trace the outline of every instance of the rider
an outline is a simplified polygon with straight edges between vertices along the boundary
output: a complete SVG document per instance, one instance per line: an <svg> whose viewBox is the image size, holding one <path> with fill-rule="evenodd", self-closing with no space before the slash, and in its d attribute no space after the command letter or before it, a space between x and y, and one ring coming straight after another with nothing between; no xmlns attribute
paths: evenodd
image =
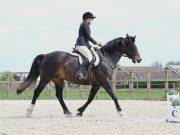
<svg viewBox="0 0 180 135"><path fill-rule="evenodd" d="M90 50L91 46L89 43L89 41L93 43L98 48L100 46L102 46L101 43L96 42L91 36L90 25L92 22L94 18L97 18L90 12L85 12L83 15L83 21L80 25L79 31L79 35L76 42L75 47L84 57L88 59L89 60L82 63L77 71L75 76L79 79L87 79L84 76L84 71L87 70L87 69L93 58L93 57Z"/></svg>

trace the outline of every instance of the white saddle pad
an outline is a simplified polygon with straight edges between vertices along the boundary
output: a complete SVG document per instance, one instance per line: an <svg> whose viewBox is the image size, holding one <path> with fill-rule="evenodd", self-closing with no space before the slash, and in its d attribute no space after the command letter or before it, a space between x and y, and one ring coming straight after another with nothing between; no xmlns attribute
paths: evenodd
<svg viewBox="0 0 180 135"><path fill-rule="evenodd" d="M91 48L91 50L94 56L95 56L95 60L94 65L97 66L99 64L100 60L99 56L94 49L95 48ZM82 56L77 53L70 52L69 54L73 56L78 57L79 64L81 65L83 63Z"/></svg>

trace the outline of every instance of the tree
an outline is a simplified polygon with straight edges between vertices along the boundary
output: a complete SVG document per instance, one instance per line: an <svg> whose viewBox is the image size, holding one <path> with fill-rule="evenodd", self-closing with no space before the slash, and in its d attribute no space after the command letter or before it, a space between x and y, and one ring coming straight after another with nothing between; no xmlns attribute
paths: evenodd
<svg viewBox="0 0 180 135"><path fill-rule="evenodd" d="M0 81L15 81L14 76L14 74L12 72L8 71L1 73L0 76Z"/></svg>
<svg viewBox="0 0 180 135"><path fill-rule="evenodd" d="M159 69L163 69L163 66L161 62L155 61L157 62L155 62L151 64L154 68L155 67Z"/></svg>
<svg viewBox="0 0 180 135"><path fill-rule="evenodd" d="M171 65L180 65L180 61L175 61L177 62L173 61L168 61L166 64L166 66Z"/></svg>

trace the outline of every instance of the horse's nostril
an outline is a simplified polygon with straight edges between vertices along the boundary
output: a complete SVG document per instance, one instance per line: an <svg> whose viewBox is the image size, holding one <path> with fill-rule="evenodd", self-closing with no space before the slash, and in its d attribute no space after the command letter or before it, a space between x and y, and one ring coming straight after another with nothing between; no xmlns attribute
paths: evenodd
<svg viewBox="0 0 180 135"><path fill-rule="evenodd" d="M136 61L139 63L143 60L141 58Z"/></svg>

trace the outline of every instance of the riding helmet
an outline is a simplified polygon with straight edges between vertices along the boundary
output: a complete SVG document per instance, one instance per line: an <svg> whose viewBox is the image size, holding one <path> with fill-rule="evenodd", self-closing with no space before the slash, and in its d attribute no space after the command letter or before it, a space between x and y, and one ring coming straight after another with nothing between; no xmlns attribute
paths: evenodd
<svg viewBox="0 0 180 135"><path fill-rule="evenodd" d="M83 20L86 19L92 19L97 18L90 12L85 12L83 15Z"/></svg>

